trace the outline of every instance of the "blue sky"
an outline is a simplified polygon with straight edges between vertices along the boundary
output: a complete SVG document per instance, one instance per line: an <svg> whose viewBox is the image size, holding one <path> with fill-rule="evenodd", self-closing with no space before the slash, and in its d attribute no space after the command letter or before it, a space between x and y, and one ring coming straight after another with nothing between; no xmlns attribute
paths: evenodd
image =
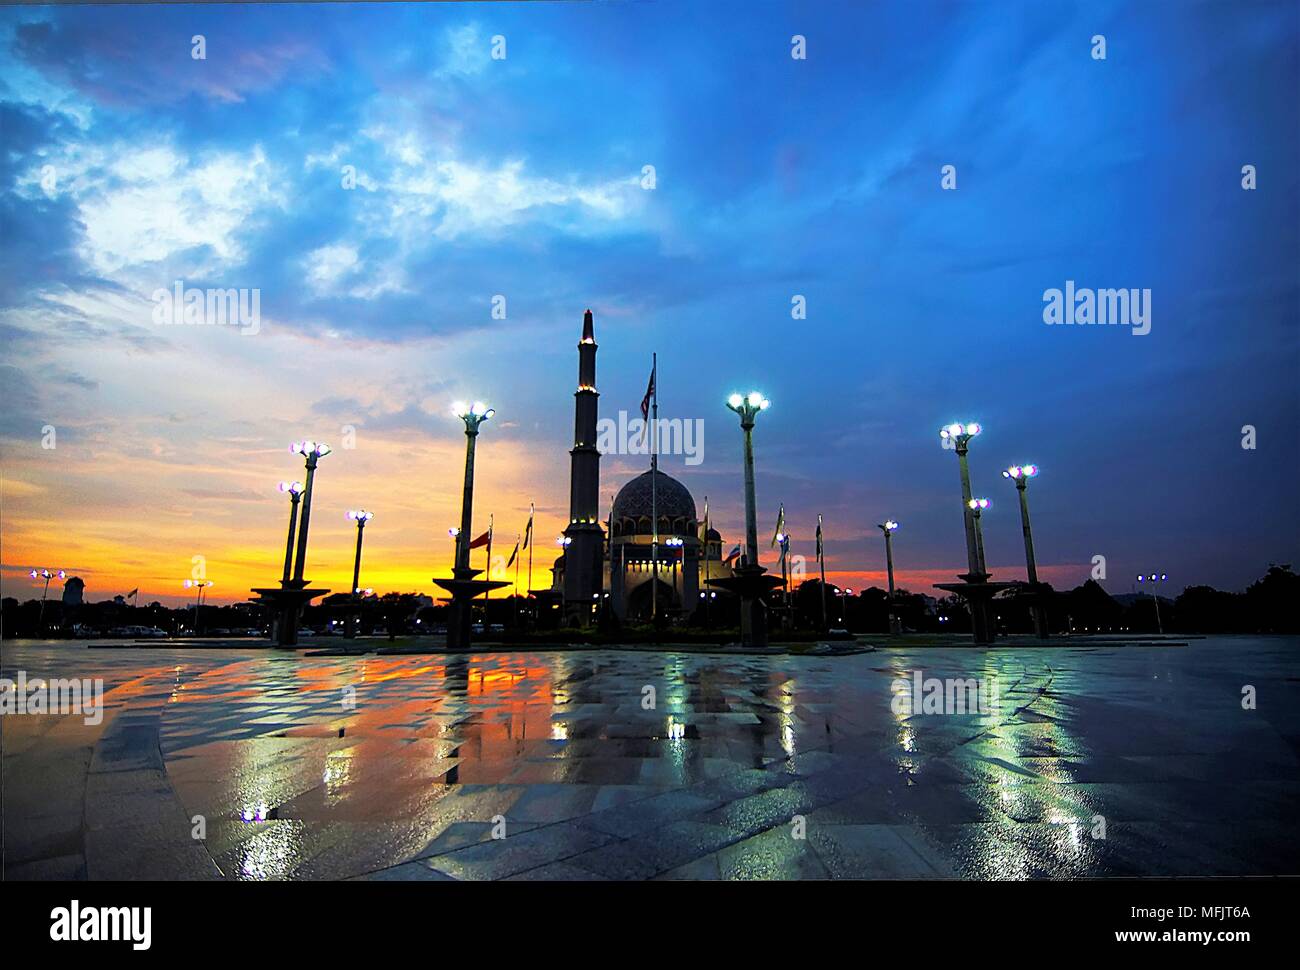
<svg viewBox="0 0 1300 970"><path fill-rule="evenodd" d="M975 488L995 501L985 521L989 563L999 579L1024 572L1013 491L997 474L1009 462L1035 460L1045 470L1031 488L1038 556L1057 585L1081 583L1104 554L1112 592L1127 592L1133 571L1160 568L1175 581L1241 588L1273 561L1300 561L1296 427L1300 412L1300 27L1295 3L894 3L861 5L651 4L22 8L0 10L0 217L0 367L4 374L5 536L17 559L57 553L105 582L140 573L162 585L200 547L241 575L273 560L281 507L263 485L284 476L283 442L361 428L357 453L331 470L342 503L387 492L393 561L427 581L427 550L454 517L459 441L445 407L457 395L489 397L502 418L486 437L479 509L512 524L532 498L557 527L564 518L576 340L585 306L596 311L602 413L638 407L652 350L660 353L663 414L705 420L705 463L666 459L731 538L741 533L739 433L721 402L732 389L760 386L775 403L758 426L760 519L784 502L798 551L809 554L816 513L826 515L832 573L870 578L883 567L876 521L901 520L895 555L917 581L963 569L956 461L938 445L940 424L975 418L988 429L971 449ZM190 286L260 288L265 329L257 336L150 325L150 293L181 278ZM1152 290L1152 332L1044 326L1042 292L1065 284ZM639 470L639 458L606 458L603 494ZM60 429L59 451L39 448L45 425ZM957 190L940 189L941 166L956 166ZM807 320L790 319L793 295L807 297ZM1244 164L1257 166L1258 189L1241 189ZM790 58L793 34L807 37L807 59ZM506 320L490 317L495 294L507 296ZM1106 36L1106 60L1091 57L1093 35ZM1257 448L1241 448L1242 426L1256 427ZM193 35L205 37L206 60L191 57ZM357 187L341 188L343 166L356 168ZM505 37L506 58L491 58L493 37Z"/></svg>

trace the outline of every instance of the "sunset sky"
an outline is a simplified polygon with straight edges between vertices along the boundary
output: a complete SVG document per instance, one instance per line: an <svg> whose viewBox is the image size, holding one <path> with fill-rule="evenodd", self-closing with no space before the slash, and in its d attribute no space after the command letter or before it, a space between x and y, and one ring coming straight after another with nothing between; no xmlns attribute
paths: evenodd
<svg viewBox="0 0 1300 970"><path fill-rule="evenodd" d="M288 443L306 437L333 445L318 474L307 575L318 587L348 588L354 531L345 510L369 508L363 586L430 592L451 561L448 527L457 523L465 439L450 403L480 397L498 410L479 438L475 532L495 513L497 551L507 553L537 502L536 586L545 585L568 504L568 462L582 310L595 311L601 415L636 414L654 352L659 352L661 416L704 420L704 462L661 461L710 511L729 548L743 533L740 433L725 396L757 386L774 402L755 431L763 547L783 501L797 554L812 556L816 514L826 516L828 577L852 586L883 582L884 548L874 523L896 517L899 582L918 592L965 569L957 460L939 446L941 424L976 419L987 427L970 452L975 489L994 500L983 521L994 579L1025 576L1015 491L998 473L1013 461L1042 466L1029 492L1042 579L1070 588L1105 555L1111 593L1129 592L1134 571L1167 571L1172 593L1191 583L1241 589L1274 562L1300 562L1300 171L1298 17L1296 4L1014 4L726 5L658 4L8 8L0 11L0 442L4 596L40 595L27 570L47 565L82 577L92 601L140 587L140 601L182 602L193 555L205 557L214 602L235 602L279 578L288 505L275 485L303 475ZM1066 284L1152 289L1152 329L1044 326L1043 291ZM261 329L157 325L152 294L180 279L187 287L259 289ZM602 506L646 461L617 454L602 460ZM792 35L807 37L807 59L790 57ZM957 189L940 188L942 166L956 166ZM1257 166L1258 189L1242 190L1245 164ZM791 319L793 296L806 297L807 320ZM1095 34L1107 37L1106 60L1091 57ZM506 297L506 319L492 319L494 296Z"/></svg>

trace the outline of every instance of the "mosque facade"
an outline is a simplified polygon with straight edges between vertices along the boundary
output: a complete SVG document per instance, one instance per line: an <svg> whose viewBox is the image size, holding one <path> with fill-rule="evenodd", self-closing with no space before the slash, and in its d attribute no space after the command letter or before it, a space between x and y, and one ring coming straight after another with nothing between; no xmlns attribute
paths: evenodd
<svg viewBox="0 0 1300 970"><path fill-rule="evenodd" d="M596 448L599 394L596 387L596 351L593 314L587 309L579 345L578 387L575 393L574 445L570 452L570 518L561 540L564 550L552 566L552 594L563 597L564 620L570 625L587 626L597 622L605 609L622 621L649 622L658 617L666 620L685 619L718 594L709 588L707 580L732 576L732 558L724 558L722 536L710 527L706 535L690 490L678 480L655 468L630 479L617 491L607 519L600 521L598 506L600 490L600 451Z"/></svg>

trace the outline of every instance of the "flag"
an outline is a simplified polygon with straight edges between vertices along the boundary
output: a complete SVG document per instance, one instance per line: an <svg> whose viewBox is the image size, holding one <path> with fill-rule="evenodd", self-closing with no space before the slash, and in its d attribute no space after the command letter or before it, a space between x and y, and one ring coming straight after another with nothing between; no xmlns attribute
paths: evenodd
<svg viewBox="0 0 1300 970"><path fill-rule="evenodd" d="M740 545L736 545L734 549L730 552L724 561L724 564L729 564L739 556L741 552L741 548Z"/></svg>
<svg viewBox="0 0 1300 970"><path fill-rule="evenodd" d="M648 439L650 430L650 412L652 399L655 397L656 387L656 382L657 362L652 368L646 392L640 406L640 410L643 418L644 426L643 440Z"/></svg>
<svg viewBox="0 0 1300 970"><path fill-rule="evenodd" d="M531 537L533 526L534 513L530 510L530 517L527 524L522 543L522 549L528 549Z"/></svg>
<svg viewBox="0 0 1300 970"><path fill-rule="evenodd" d="M818 523L816 533L816 558L820 561L824 558L823 542L822 517L819 513L818 518Z"/></svg>
<svg viewBox="0 0 1300 970"><path fill-rule="evenodd" d="M707 545L708 539L708 533L710 530L710 524L708 502L707 495L704 501L702 539Z"/></svg>
<svg viewBox="0 0 1300 970"><path fill-rule="evenodd" d="M129 592L124 598L129 598L137 596L139 591L137 588Z"/></svg>
<svg viewBox="0 0 1300 970"><path fill-rule="evenodd" d="M646 393L640 406L641 413L644 420L649 420L651 401L655 394L656 375L657 365L652 369Z"/></svg>
<svg viewBox="0 0 1300 970"><path fill-rule="evenodd" d="M506 568L509 568L514 562L520 550L520 544L518 540L506 564Z"/></svg>
<svg viewBox="0 0 1300 970"><path fill-rule="evenodd" d="M491 535L491 531L490 529L472 541L469 546L470 550L485 546L489 543Z"/></svg>
<svg viewBox="0 0 1300 970"><path fill-rule="evenodd" d="M770 547L775 547L782 536L785 526L783 502L779 508L778 517Z"/></svg>

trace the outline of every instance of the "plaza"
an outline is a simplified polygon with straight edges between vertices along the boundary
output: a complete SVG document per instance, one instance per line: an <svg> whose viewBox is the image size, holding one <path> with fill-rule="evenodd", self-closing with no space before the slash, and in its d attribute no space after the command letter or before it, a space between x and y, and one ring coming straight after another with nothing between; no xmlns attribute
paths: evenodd
<svg viewBox="0 0 1300 970"><path fill-rule="evenodd" d="M103 678L103 715L15 714L3 717L4 879L227 879L231 880L1065 879L1153 876L1256 876L1300 873L1300 852L1289 830L1300 802L1300 684L1294 676L1297 638L1220 637L1153 646L1080 641L1064 646L885 648L853 656L752 655L610 650L325 657L269 650L153 646L93 650L66 642L5 643L2 676ZM893 684L922 676L996 680L999 704L990 712L933 714L896 712ZM1241 702L1247 685L1254 688L1255 708Z"/></svg>

